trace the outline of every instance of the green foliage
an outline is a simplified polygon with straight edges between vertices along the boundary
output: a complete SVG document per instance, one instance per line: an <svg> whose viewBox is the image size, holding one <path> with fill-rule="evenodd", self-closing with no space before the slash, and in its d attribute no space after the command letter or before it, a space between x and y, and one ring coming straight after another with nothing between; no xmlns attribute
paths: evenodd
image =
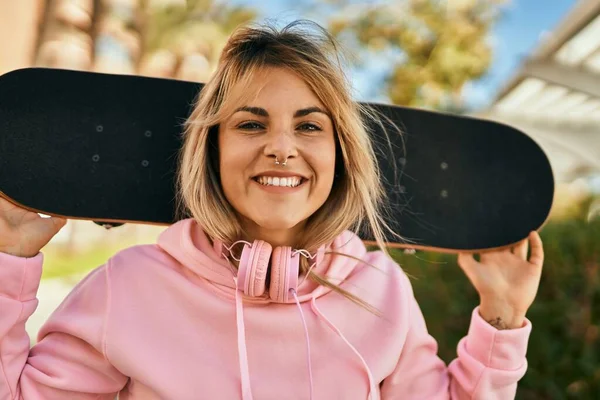
<svg viewBox="0 0 600 400"><path fill-rule="evenodd" d="M143 24L144 52L151 52L161 49L171 50L179 56L184 56L193 51L201 50L207 57L217 58L229 34L238 26L253 20L256 16L256 12L250 7L232 6L213 0L188 0L183 4L176 3L172 5L158 8L152 8L146 5L142 8L143 16Z"/></svg>
<svg viewBox="0 0 600 400"><path fill-rule="evenodd" d="M460 108L462 90L466 83L482 77L489 68L492 58L492 48L488 38L488 33L500 14L502 0L478 0L454 2L464 4L460 7L450 7L448 1L430 0L395 0L376 7L365 7L361 12L355 4L338 5L340 11L330 22L330 30L339 37L350 37L357 44L373 51L394 50L401 52L402 57L391 63L386 82L387 94L394 104L440 108Z"/></svg>
<svg viewBox="0 0 600 400"><path fill-rule="evenodd" d="M600 218L587 223L583 217L568 220L549 222L541 231L545 252L545 263L539 291L535 301L526 316L532 321L533 328L528 347L528 372L519 384L517 398L526 400L549 399L600 399ZM406 272L415 277L412 281L416 296L427 322L430 333L438 340L440 357L448 362L455 358L458 341L467 333L472 310L479 302L478 295L456 263L456 256L421 252L411 256L395 250L394 256Z"/></svg>
<svg viewBox="0 0 600 400"><path fill-rule="evenodd" d="M447 1L433 0L411 0L375 1L368 4L351 0L299 0L298 6L317 19L322 19L324 15L332 15L324 23L332 33L359 53L367 57L396 54L401 57L390 56L385 62L390 64L385 81L377 83L394 104L463 111L462 91L467 82L483 77L492 62L492 47L488 39L488 33L500 15L501 5L507 0L464 0L451 2L460 6L451 7ZM144 41L144 53L167 49L182 57L191 51L204 53L214 63L229 34L237 26L252 21L258 16L256 10L250 6L231 6L216 0L188 0L184 3L156 9L144 8L144 26L142 30Z"/></svg>
<svg viewBox="0 0 600 400"><path fill-rule="evenodd" d="M42 279L62 278L67 279L75 276L77 280L82 275L103 264L112 256L122 249L122 246L98 246L88 250L74 253L70 253L65 252L58 247L48 246L42 250L44 257L44 264L43 268Z"/></svg>

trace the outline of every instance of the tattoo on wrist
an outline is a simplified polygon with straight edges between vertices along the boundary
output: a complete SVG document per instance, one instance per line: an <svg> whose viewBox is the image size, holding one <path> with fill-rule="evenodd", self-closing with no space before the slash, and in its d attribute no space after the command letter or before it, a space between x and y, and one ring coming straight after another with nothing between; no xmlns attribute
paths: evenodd
<svg viewBox="0 0 600 400"><path fill-rule="evenodd" d="M488 323L493 326L497 329L500 330L504 330L508 329L508 328L505 322L499 317L496 318L491 320L487 320Z"/></svg>

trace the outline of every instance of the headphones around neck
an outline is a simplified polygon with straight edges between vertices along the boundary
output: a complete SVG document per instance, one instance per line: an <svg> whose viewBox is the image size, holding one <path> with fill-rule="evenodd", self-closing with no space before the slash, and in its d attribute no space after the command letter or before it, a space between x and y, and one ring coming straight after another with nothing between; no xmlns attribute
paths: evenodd
<svg viewBox="0 0 600 400"><path fill-rule="evenodd" d="M289 246L278 246L274 250L270 244L262 240L255 240L252 244L245 242L239 262L237 276L237 285L239 290L249 297L263 297L266 291L266 278L270 268L270 283L268 295L271 299L277 302L290 302L293 298L293 293L297 290L299 283L300 256L305 254L306 250L295 250Z"/></svg>

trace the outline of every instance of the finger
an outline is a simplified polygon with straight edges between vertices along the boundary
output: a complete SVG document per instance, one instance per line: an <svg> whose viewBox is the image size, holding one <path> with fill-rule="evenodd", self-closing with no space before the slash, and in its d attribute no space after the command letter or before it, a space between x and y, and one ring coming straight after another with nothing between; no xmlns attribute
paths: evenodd
<svg viewBox="0 0 600 400"><path fill-rule="evenodd" d="M544 261L544 254L543 245L541 239L539 235L536 231L532 231L529 236L529 240L531 243L531 253L529 261L530 263L541 267Z"/></svg>
<svg viewBox="0 0 600 400"><path fill-rule="evenodd" d="M50 217L46 218L42 218L31 223L36 225L53 236L59 232L63 228L67 222L67 220L63 218L57 217Z"/></svg>
<svg viewBox="0 0 600 400"><path fill-rule="evenodd" d="M11 203L7 200L1 196L0 197L0 210L4 210L10 208L8 207L12 207L12 203Z"/></svg>
<svg viewBox="0 0 600 400"><path fill-rule="evenodd" d="M497 249L485 251L480 254L481 263L490 263L501 262L507 254L512 254L511 248L510 248Z"/></svg>
<svg viewBox="0 0 600 400"><path fill-rule="evenodd" d="M16 205L7 199L1 196L0 197L0 211L3 212L7 212L12 211L18 208Z"/></svg>
<svg viewBox="0 0 600 400"><path fill-rule="evenodd" d="M472 284L475 284L476 275L474 271L479 263L475 259L473 254L469 253L459 253L457 261L458 264Z"/></svg>
<svg viewBox="0 0 600 400"><path fill-rule="evenodd" d="M467 274L472 270L478 266L476 265L480 263L475 259L474 254L470 253L459 253L457 261L459 265Z"/></svg>
<svg viewBox="0 0 600 400"><path fill-rule="evenodd" d="M52 217L47 219L51 220L50 221L52 225L52 230L55 234L57 233L66 225L67 221L65 218L57 217Z"/></svg>
<svg viewBox="0 0 600 400"><path fill-rule="evenodd" d="M527 254L528 250L529 242L528 238L521 241L515 246L513 248L513 254L517 256L521 259L523 260L527 260Z"/></svg>
<svg viewBox="0 0 600 400"><path fill-rule="evenodd" d="M486 264L490 262L494 257L495 253L490 251L486 252L484 252L480 253L480 262L484 264Z"/></svg>

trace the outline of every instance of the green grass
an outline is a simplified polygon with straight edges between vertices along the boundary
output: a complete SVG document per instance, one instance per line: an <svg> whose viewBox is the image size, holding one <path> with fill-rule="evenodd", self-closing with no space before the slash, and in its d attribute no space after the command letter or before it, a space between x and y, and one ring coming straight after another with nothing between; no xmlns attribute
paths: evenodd
<svg viewBox="0 0 600 400"><path fill-rule="evenodd" d="M43 250L44 256L44 264L43 268L42 279L65 278L72 276L79 276L88 272L104 263L122 248L104 246L104 247L97 247L92 250L70 254L66 254L58 249L47 249Z"/></svg>
<svg viewBox="0 0 600 400"><path fill-rule="evenodd" d="M51 242L42 249L44 260L42 279L65 278L71 277L75 282L81 279L83 275L107 262L107 260L122 250L138 245L156 243L158 233L162 231L162 228L155 230L144 229L140 231L127 230L123 228L116 228L99 235L95 234L90 235L93 239L87 243L80 241L70 245L59 242ZM85 230L96 229L100 227L77 226L77 233L86 236L91 232Z"/></svg>

